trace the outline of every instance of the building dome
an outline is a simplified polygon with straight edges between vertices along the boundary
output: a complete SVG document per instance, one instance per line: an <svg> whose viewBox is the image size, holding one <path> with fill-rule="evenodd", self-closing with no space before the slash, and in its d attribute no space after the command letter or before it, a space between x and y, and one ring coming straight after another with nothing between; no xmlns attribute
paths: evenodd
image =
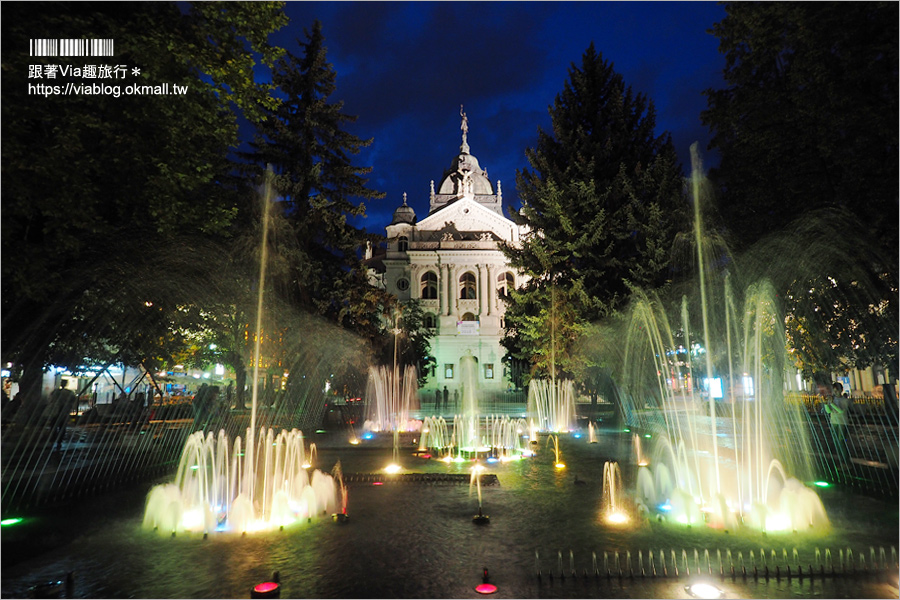
<svg viewBox="0 0 900 600"><path fill-rule="evenodd" d="M403 195L403 204L394 211L393 218L391 225L394 225L402 223L411 224L415 224L416 220L416 216L412 207L408 206L406 192Z"/></svg>
<svg viewBox="0 0 900 600"><path fill-rule="evenodd" d="M486 172L480 167L477 157L464 151L454 158L452 165L445 173L438 188L438 193L441 194L462 196L467 192L473 195L492 195L494 191Z"/></svg>

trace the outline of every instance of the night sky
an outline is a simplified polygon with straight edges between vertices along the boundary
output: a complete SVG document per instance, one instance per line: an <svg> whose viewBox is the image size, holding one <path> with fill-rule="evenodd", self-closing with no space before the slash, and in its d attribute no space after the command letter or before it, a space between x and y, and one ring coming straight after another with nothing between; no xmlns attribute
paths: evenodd
<svg viewBox="0 0 900 600"><path fill-rule="evenodd" d="M367 202L367 218L355 224L382 235L405 191L419 219L427 215L430 179L437 184L460 147L460 104L464 104L469 124L468 145L493 182L501 179L505 206L519 207L515 189L515 170L528 167L524 151L536 143L538 127L551 128L547 109L562 90L572 63L579 64L590 42L632 89L649 97L657 109L657 134L670 131L685 172L689 171L689 145L698 140L707 167L717 159L705 152L710 135L698 118L707 105L703 90L723 87L724 57L718 53L718 40L707 31L725 16L724 7L714 2L295 2L289 2L286 9L291 22L274 36L276 43L299 55L296 38L304 39L315 18L322 22L328 59L337 73L337 88L331 100L344 100L344 113L359 117L350 131L374 142L354 159L355 166L371 166L370 187L386 193L385 199Z"/></svg>

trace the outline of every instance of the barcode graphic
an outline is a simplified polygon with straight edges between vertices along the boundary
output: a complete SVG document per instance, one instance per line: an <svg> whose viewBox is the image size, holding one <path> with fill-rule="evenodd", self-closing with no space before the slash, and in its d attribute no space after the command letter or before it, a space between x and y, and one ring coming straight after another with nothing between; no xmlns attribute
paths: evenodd
<svg viewBox="0 0 900 600"><path fill-rule="evenodd" d="M114 39L30 39L30 56L114 56Z"/></svg>

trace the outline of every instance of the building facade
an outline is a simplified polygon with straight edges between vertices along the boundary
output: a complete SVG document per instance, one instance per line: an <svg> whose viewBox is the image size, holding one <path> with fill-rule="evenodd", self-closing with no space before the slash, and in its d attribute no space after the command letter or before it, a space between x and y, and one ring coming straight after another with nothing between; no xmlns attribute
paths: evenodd
<svg viewBox="0 0 900 600"><path fill-rule="evenodd" d="M502 242L516 244L525 231L503 215L501 183L497 180L495 187L470 151L467 141L468 124L462 111L462 142L459 151L437 185L431 180L429 214L419 221L404 194L403 203L395 212L391 224L386 228L388 240L381 279L386 290L403 302L417 299L426 315L426 324L435 331L430 345L437 364L422 392L423 398L430 401L428 394L446 387L451 394L460 387L460 362L467 356L474 357L478 365L478 385L485 392L499 392L507 389L509 382L501 361L506 351L500 344L504 331L505 294L522 283L522 276L509 266L498 244Z"/></svg>

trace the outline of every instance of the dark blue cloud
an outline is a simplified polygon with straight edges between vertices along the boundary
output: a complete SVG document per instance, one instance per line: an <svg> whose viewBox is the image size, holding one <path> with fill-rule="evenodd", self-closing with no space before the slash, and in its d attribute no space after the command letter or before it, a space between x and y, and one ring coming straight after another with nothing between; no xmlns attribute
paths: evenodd
<svg viewBox="0 0 900 600"><path fill-rule="evenodd" d="M286 6L292 24L279 33L278 43L291 45L316 18L322 21L329 59L339 76L334 100L344 100L344 113L359 116L351 131L363 138L375 138L371 146L356 156L356 165L373 167L369 186L387 193L386 199L367 203L368 218L357 224L381 234L405 191L419 218L427 215L429 180L439 180L460 147L459 105L464 103L470 126L468 140L472 151L493 180L502 179L505 205L519 206L515 191L515 171L528 167L524 149L535 144L538 127L549 129L548 107L562 89L572 63L578 64L590 42L634 90L651 98L657 110L657 133L671 132L685 170L689 170L689 145L697 140L704 151L710 135L700 122L700 113L706 106L703 89L722 86L721 73L725 61L717 51L718 40L706 32L725 15L723 6L709 2L291 2Z"/></svg>

